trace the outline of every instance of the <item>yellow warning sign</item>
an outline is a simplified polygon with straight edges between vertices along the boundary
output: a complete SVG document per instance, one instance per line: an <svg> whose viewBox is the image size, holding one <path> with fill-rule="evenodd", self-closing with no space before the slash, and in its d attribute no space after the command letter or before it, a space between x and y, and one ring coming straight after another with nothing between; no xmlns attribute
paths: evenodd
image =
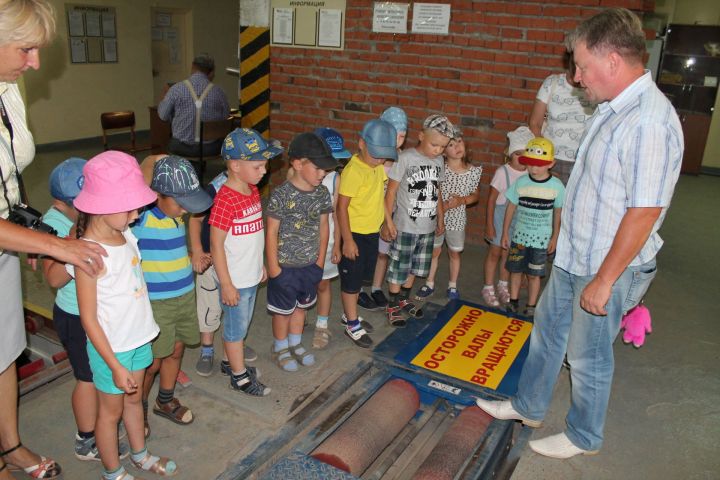
<svg viewBox="0 0 720 480"><path fill-rule="evenodd" d="M447 323L410 363L445 375L493 389L497 388L528 338L532 328L531 323L464 305L455 313Z"/></svg>

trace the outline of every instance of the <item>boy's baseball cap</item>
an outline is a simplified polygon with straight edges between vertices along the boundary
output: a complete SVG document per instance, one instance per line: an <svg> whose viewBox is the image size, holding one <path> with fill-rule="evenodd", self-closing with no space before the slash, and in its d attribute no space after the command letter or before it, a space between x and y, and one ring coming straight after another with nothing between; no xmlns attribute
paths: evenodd
<svg viewBox="0 0 720 480"><path fill-rule="evenodd" d="M454 125L449 121L447 117L441 114L433 114L427 117L423 123L423 129L431 129L436 131L444 136L449 138L453 138Z"/></svg>
<svg viewBox="0 0 720 480"><path fill-rule="evenodd" d="M186 211L192 213L200 213L209 209L212 205L212 197L202 188L196 173L191 163L184 158L172 154L158 160L154 166L151 187L155 192L171 197Z"/></svg>
<svg viewBox="0 0 720 480"><path fill-rule="evenodd" d="M509 156L518 151L524 151L529 141L531 141L535 136L527 126L521 126L513 131L507 133L507 137L509 141L509 145L505 155Z"/></svg>
<svg viewBox="0 0 720 480"><path fill-rule="evenodd" d="M297 135L291 142L288 149L288 155L290 159L308 159L316 166L324 170L330 170L334 169L339 165L333 154L331 148L320 135L313 132L307 132Z"/></svg>
<svg viewBox="0 0 720 480"><path fill-rule="evenodd" d="M367 147L369 155L377 159L386 159L397 160L397 134L395 129L392 124L384 120L374 119L367 122L364 126L360 135Z"/></svg>
<svg viewBox="0 0 720 480"><path fill-rule="evenodd" d="M77 197L81 190L84 181L83 172L83 168L87 161L81 158L76 157L72 157L65 160L55 167L51 173L49 181L50 187L50 193L53 198L69 204Z"/></svg>
<svg viewBox="0 0 720 480"><path fill-rule="evenodd" d="M395 129L397 133L406 133L407 131L408 123L407 116L403 109L394 106L388 108L381 114L380 119L389 122Z"/></svg>
<svg viewBox="0 0 720 480"><path fill-rule="evenodd" d="M317 128L314 132L324 140L330 148L334 158L339 160L351 158L351 153L344 147L344 140L341 134L332 128L326 127L321 128Z"/></svg>
<svg viewBox="0 0 720 480"><path fill-rule="evenodd" d="M247 128L237 128L226 137L221 148L221 155L224 160L234 160L257 161L269 160L281 154L284 149L274 143L268 144L264 138L255 130Z"/></svg>
<svg viewBox="0 0 720 480"><path fill-rule="evenodd" d="M554 161L554 147L552 142L542 137L536 137L529 141L523 154L519 158L520 164L535 166L546 166L550 164Z"/></svg>
<svg viewBox="0 0 720 480"><path fill-rule="evenodd" d="M130 211L140 208L153 202L157 199L157 194L147 186L137 161L134 157L122 152L109 150L101 153L90 159L83 168L84 182L80 192L73 202L74 206L80 211L91 214L111 214Z"/></svg>

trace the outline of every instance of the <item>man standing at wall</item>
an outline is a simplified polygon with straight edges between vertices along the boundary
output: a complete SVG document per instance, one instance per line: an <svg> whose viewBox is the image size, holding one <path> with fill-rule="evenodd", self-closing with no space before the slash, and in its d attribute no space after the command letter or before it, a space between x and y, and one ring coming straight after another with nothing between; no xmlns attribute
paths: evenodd
<svg viewBox="0 0 720 480"><path fill-rule="evenodd" d="M599 104L587 127L578 151L577 163L568 182L556 257L551 276L537 308L529 353L523 368L516 397L506 401L477 400L477 405L496 418L519 420L532 427L540 426L550 404L554 387L566 351L571 373L571 404L563 433L530 442L530 448L543 455L558 458L597 453L601 446L614 368L612 344L618 333L622 314L639 302L655 274L655 257L663 243L657 232L663 221L679 175L684 146L681 125L673 107L655 85L648 70L644 70L645 38L639 19L627 9L608 9L586 20L568 37L568 47L573 50L577 71L574 79L581 84L590 100Z"/></svg>
<svg viewBox="0 0 720 480"><path fill-rule="evenodd" d="M212 83L215 71L215 66L213 58L206 54L201 54L194 59L192 63L191 74L189 78L170 87L158 107L158 116L165 121L172 121L172 137L168 145L168 152L181 156L200 156L200 122L222 120L229 117L229 105L225 94L222 89ZM215 155L219 153L222 140L213 142L203 145L203 152L207 155Z"/></svg>

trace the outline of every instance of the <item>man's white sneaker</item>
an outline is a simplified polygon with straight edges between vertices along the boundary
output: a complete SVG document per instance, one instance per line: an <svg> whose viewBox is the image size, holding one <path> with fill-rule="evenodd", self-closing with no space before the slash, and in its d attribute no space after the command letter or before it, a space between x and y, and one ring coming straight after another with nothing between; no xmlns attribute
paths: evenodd
<svg viewBox="0 0 720 480"><path fill-rule="evenodd" d="M502 401L493 401L476 398L476 405L487 413L495 418L503 420L517 420L530 427L536 428L541 426L542 421L532 420L525 417L518 413L513 407L510 400Z"/></svg>
<svg viewBox="0 0 720 480"><path fill-rule="evenodd" d="M562 459L566 459L578 455L593 455L598 454L599 450L590 451L581 449L573 444L564 432L559 434L553 435L542 439L530 441L528 446L535 452L541 455L553 458Z"/></svg>

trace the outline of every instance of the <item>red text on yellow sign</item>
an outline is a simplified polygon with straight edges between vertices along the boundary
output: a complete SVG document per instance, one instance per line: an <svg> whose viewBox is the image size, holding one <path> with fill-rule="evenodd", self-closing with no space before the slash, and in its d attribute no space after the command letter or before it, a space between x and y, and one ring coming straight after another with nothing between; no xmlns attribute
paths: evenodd
<svg viewBox="0 0 720 480"><path fill-rule="evenodd" d="M497 388L530 335L533 324L516 319L464 305L456 312L446 324L411 362L412 364L456 378L493 389Z"/></svg>

